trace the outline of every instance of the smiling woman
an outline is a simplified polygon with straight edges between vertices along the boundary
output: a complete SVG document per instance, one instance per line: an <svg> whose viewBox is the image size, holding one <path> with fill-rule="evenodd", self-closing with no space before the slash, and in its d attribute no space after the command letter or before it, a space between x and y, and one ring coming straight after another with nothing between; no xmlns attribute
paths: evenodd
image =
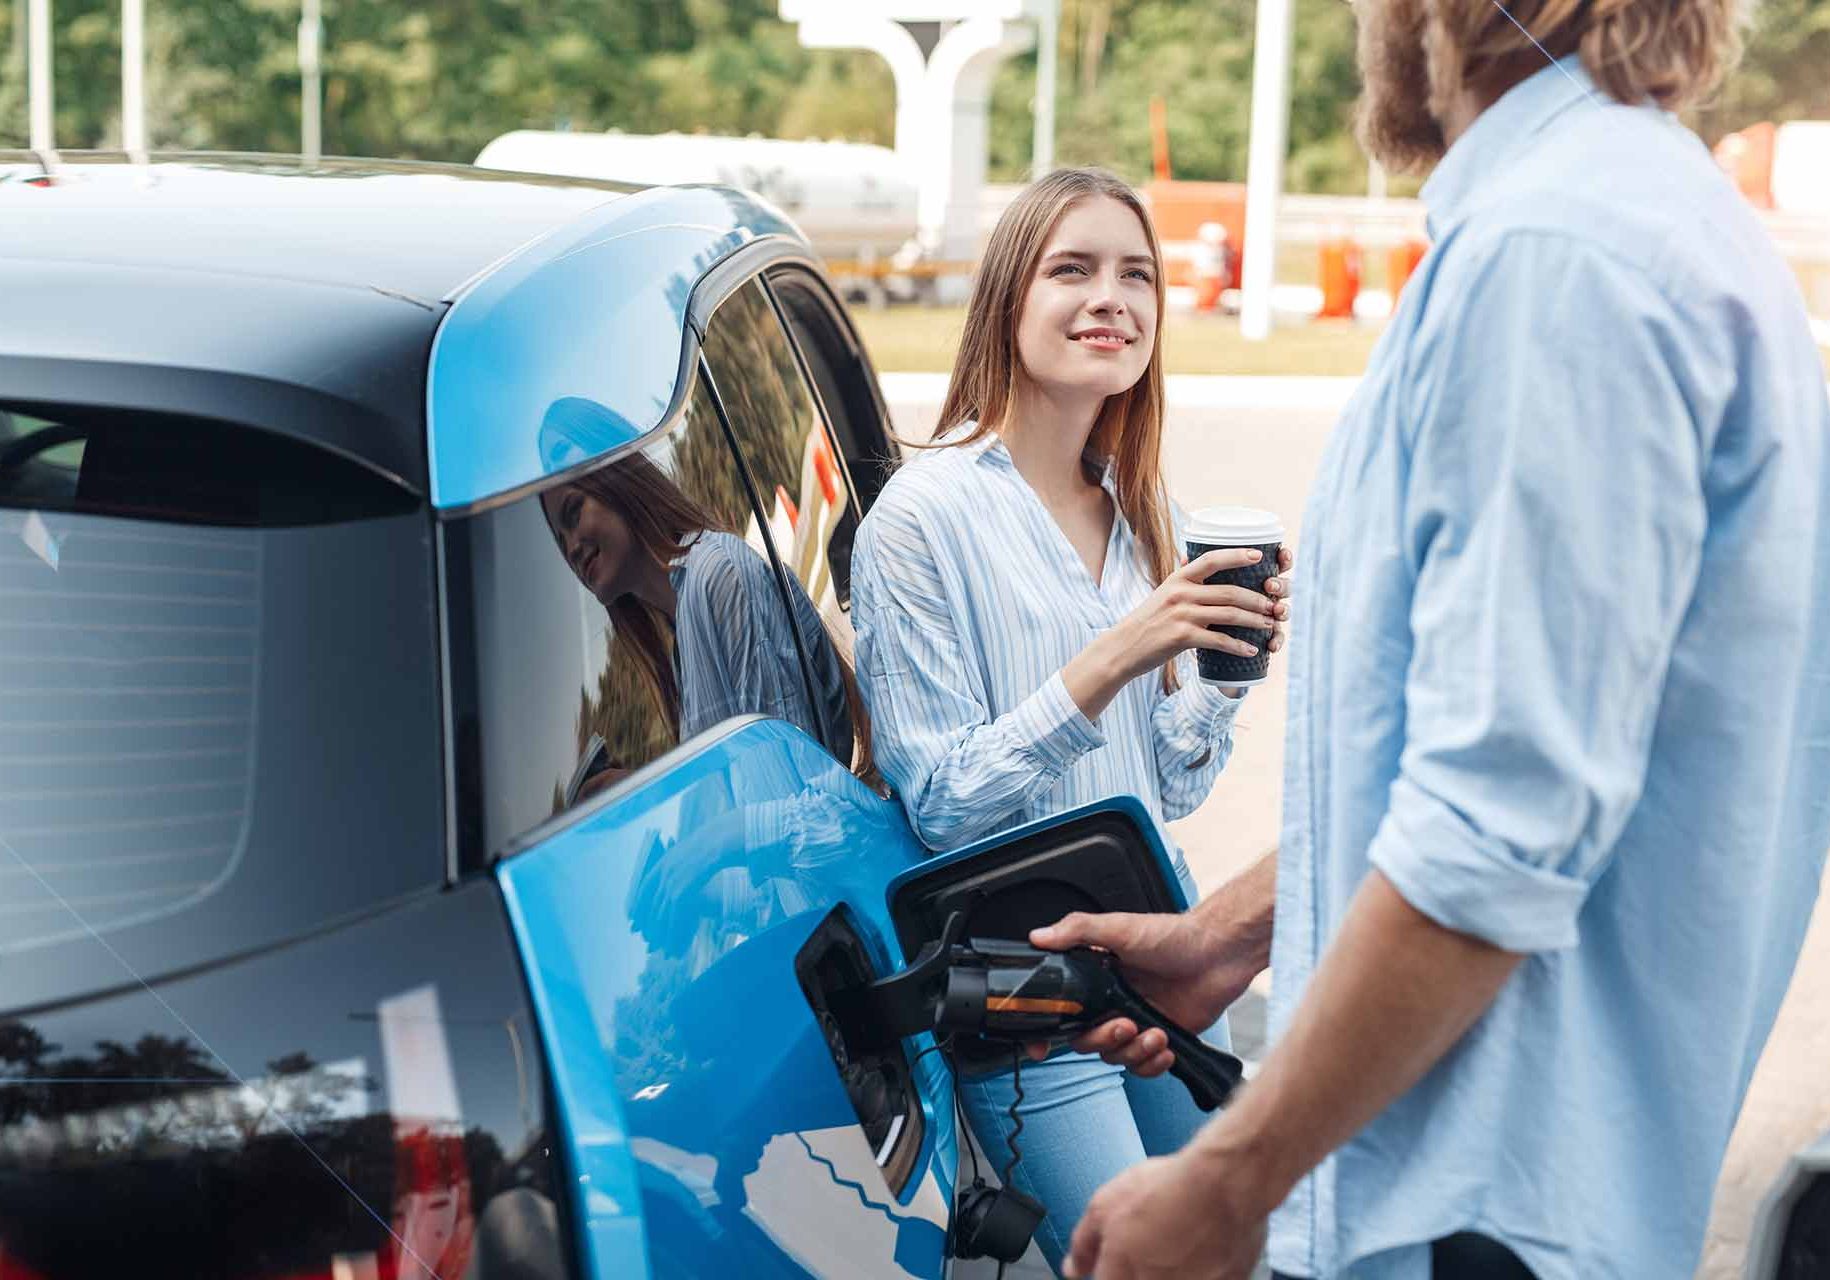
<svg viewBox="0 0 1830 1280"><path fill-rule="evenodd" d="M1157 334L1156 260L1141 223L1126 206L1116 200L1104 199L1079 204L1065 212L1050 238L1026 297L1018 335L1019 350L1032 362L1027 371L1038 382L1090 387L1107 396L1123 394L1141 378L1154 352ZM1124 357L1117 360L1075 361L1081 352Z"/></svg>
<svg viewBox="0 0 1830 1280"><path fill-rule="evenodd" d="M1159 823L1185 815L1206 797L1229 754L1238 697L1197 677L1188 649L1250 649L1208 627L1227 623L1271 630L1285 613L1280 579L1270 578L1266 593L1205 583L1213 573L1257 560L1259 552L1232 548L1178 568L1173 514L1161 481L1163 288L1157 239L1138 196L1109 173L1067 169L1036 183L1010 206L994 231L981 267L935 442L889 481L860 527L852 566L858 666L883 775L893 784L918 835L933 850L950 849L1093 800L1135 795ZM1179 1148L1204 1120L1185 1093L1073 1054L1023 1069L965 1076L960 1094L983 1148L1025 1152L1006 1179L1047 1207L1037 1240L1056 1265L1093 1189L1139 1160ZM1174 858L1188 898L1195 892L1178 851ZM1208 1033L1224 1048L1222 1023Z"/></svg>
<svg viewBox="0 0 1830 1280"><path fill-rule="evenodd" d="M1083 441L1085 449L1112 462L1116 502L1136 533L1154 581L1163 579L1175 563L1158 467L1164 394L1160 341L1165 299L1160 244L1139 196L1112 174L1086 169L1059 171L1028 189L1003 215L987 246L936 434L952 433L948 443L970 445L999 429L1015 426L1021 396L1050 398L1058 392L1083 400L1092 396L1096 419ZM1072 344L1075 332L1107 329L1131 339L1112 361L1084 362L1085 344ZM1095 523L1108 523L1105 497L1098 497ZM1083 498L1096 482L1082 480ZM1165 689L1173 687L1173 675L1165 671Z"/></svg>

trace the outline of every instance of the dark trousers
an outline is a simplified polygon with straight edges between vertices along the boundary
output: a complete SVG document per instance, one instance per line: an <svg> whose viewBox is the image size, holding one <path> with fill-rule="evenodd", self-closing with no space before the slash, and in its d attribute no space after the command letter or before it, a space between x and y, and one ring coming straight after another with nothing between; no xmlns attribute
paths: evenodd
<svg viewBox="0 0 1830 1280"><path fill-rule="evenodd" d="M1473 1233L1459 1233L1433 1242L1431 1246L1431 1280L1535 1280L1534 1275L1512 1251L1491 1238ZM1281 1273L1274 1273L1273 1280L1298 1280Z"/></svg>

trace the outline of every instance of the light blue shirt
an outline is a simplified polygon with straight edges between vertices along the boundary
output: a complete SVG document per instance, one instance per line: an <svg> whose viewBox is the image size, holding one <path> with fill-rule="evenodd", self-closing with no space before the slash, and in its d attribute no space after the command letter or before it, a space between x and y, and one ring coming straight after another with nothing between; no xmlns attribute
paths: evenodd
<svg viewBox="0 0 1830 1280"><path fill-rule="evenodd" d="M1198 679L1190 653L1178 658L1179 691L1164 697L1158 670L1129 682L1094 723L1082 714L1063 684L1059 671L1103 631L1139 605L1156 587L1143 567L1132 531L1117 506L1098 583L994 434L972 444L919 452L888 482L859 528L853 559L853 618L860 685L870 713L876 758L922 842L940 851L1092 801L1120 794L1138 796L1161 823L1190 813L1206 797L1231 751L1233 718L1240 703Z"/></svg>
<svg viewBox="0 0 1830 1280"><path fill-rule="evenodd" d="M1272 1265L1293 1275L1425 1278L1428 1240L1468 1229L1499 1237L1544 1280L1680 1278L1693 1274L1736 1111L1791 974L1818 888L1830 827L1830 406L1798 291L1761 225L1695 137L1665 112L1606 100L1572 59L1534 75L1481 116L1424 187L1434 246L1418 270L1322 460L1305 519L1292 634L1287 772L1274 947L1274 1035L1280 1031L1370 866L1437 923L1528 955L1487 1013L1438 1066L1300 1186L1273 1219Z"/></svg>
<svg viewBox="0 0 1830 1280"><path fill-rule="evenodd" d="M763 556L735 534L710 529L689 534L686 551L669 564L669 579L677 599L674 664L680 692L680 741L685 741L719 723L743 714L762 714L788 720L839 754L849 749L853 733L839 661L815 607L793 575L786 576L790 611L784 615L775 572ZM800 650L807 654L818 702L810 705L801 675Z"/></svg>

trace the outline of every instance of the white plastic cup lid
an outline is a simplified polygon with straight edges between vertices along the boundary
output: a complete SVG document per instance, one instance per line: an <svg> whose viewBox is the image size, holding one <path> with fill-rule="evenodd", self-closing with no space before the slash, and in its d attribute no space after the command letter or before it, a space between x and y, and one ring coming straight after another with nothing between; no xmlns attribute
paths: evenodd
<svg viewBox="0 0 1830 1280"><path fill-rule="evenodd" d="M1196 511L1189 517L1185 530L1185 537L1188 542L1219 546L1255 546L1283 542L1284 528L1279 517L1273 513L1258 509L1239 506L1213 506Z"/></svg>

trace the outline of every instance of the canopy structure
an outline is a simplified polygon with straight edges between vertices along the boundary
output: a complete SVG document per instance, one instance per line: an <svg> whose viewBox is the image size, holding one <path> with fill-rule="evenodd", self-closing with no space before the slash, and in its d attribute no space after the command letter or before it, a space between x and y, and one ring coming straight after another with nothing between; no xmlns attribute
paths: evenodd
<svg viewBox="0 0 1830 1280"><path fill-rule="evenodd" d="M925 249L942 260L967 261L977 249L980 200L988 162L988 107L992 77L1003 60L1034 46L1039 28L1045 32L1043 61L1051 64L1059 0L830 0L780 0L780 17L797 24L802 45L814 48L859 48L879 53L891 67L897 95L895 149L914 175L919 189L918 224ZM1038 160L1046 165L1052 148L1052 93L1044 89L1038 109ZM1051 66L1038 79L1052 81Z"/></svg>
<svg viewBox="0 0 1830 1280"><path fill-rule="evenodd" d="M800 39L807 47L868 49L881 55L891 68L897 91L895 148L915 176L920 191L919 224L924 247L934 256L955 261L970 259L977 247L980 198L987 161L987 109L991 78L1004 58L1031 47L1040 31L1035 164L1039 172L1052 164L1055 32L1058 28L1059 0L780 0L780 17L798 24ZM1258 0L1240 327L1247 338L1269 337L1277 223L1287 147L1292 28L1292 0Z"/></svg>
<svg viewBox="0 0 1830 1280"><path fill-rule="evenodd" d="M1268 339L1272 326L1271 293L1274 282L1277 222L1284 183L1287 150L1292 38L1292 0L1257 0L1247 185L1245 238L1241 268L1241 334L1249 340Z"/></svg>

